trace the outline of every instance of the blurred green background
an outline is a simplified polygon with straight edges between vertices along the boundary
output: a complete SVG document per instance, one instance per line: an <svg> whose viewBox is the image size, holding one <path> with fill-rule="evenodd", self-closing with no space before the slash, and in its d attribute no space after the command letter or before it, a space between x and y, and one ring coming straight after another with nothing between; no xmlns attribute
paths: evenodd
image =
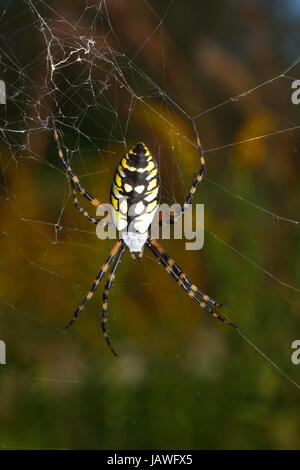
<svg viewBox="0 0 300 470"><path fill-rule="evenodd" d="M89 287L112 246L111 240L99 241L94 227L73 208L67 180L54 145L49 116L54 113L64 150L86 189L102 201L107 202L112 176L123 153L138 140L143 140L156 156L161 170L164 202L182 201L199 163L191 119L195 118L207 155L207 176L194 201L205 204L205 246L201 251L185 251L185 240L164 240L164 246L190 276L193 281L214 298L228 303L224 310L247 337L291 377L300 383L300 366L291 364L292 342L300 337L299 225L286 219L299 220L299 107L291 103L291 82L299 76L299 65L293 63L299 53L300 1L209 1L111 1L1 2L1 78L7 84L7 105L1 107L1 282L0 337L7 344L7 364L0 366L1 421L0 438L1 448L194 449L259 449L300 448L299 391L232 329L209 317L181 291L148 253L138 265L125 253L110 299L109 326L112 341L120 356L117 360L107 349L100 331L101 288L68 334L62 330Z"/></svg>

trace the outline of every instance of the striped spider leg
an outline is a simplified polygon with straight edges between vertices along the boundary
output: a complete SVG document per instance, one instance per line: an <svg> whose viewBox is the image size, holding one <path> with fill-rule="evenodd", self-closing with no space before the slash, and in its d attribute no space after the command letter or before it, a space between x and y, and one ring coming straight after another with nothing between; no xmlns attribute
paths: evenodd
<svg viewBox="0 0 300 470"><path fill-rule="evenodd" d="M181 269L158 242L157 240L150 240L146 241L146 245L152 253L164 267L173 280L175 280L182 289L194 300L199 304L201 308L214 317L227 324L237 329L237 326L221 314L215 311L216 308L222 306L213 299L203 292L189 280L185 273Z"/></svg>
<svg viewBox="0 0 300 470"><path fill-rule="evenodd" d="M112 264L111 270L104 287L103 295L101 328L106 342L112 353L117 356L110 340L107 327L109 295L125 250L129 250L134 260L140 260L143 255L144 246L146 246L164 267L172 279L209 314L232 327L237 328L231 321L217 311L222 306L192 283L187 276L156 240L150 240L148 232L149 228L152 223L159 206L160 184L159 170L156 161L144 143L138 142L121 160L116 170L112 184L110 195L113 222L119 234L119 239L113 247L109 255L92 284L91 289L76 310L66 328L70 327L93 296L102 280ZM101 222L91 217L79 203L77 196L78 192L88 200L93 206L98 207L100 202L84 190L78 179L64 158L55 125L53 120L54 133L57 144L59 156L69 175L75 208L94 224ZM200 171L193 179L192 186L183 206L181 213L192 203L193 196L197 187L202 180L205 172L205 164L200 140L194 124L201 161Z"/></svg>
<svg viewBox="0 0 300 470"><path fill-rule="evenodd" d="M92 216L83 208L79 202L78 197L77 198L78 192L76 191L76 187L72 179L70 179L70 183L73 200L73 203L76 209L86 218L91 222L94 224L98 225L101 222L100 219L97 219Z"/></svg>
<svg viewBox="0 0 300 470"><path fill-rule="evenodd" d="M65 159L60 142L54 118L52 115L52 121L54 134L54 138L57 146L58 155L62 162L65 168L70 179L71 188L73 199L74 205L78 211L92 223L97 224L101 222L101 219L96 219L89 214L80 204L77 197L77 193L78 193L89 201L89 203L95 207L100 206L100 201L87 192L81 184L79 179Z"/></svg>
<svg viewBox="0 0 300 470"><path fill-rule="evenodd" d="M118 240L114 245L111 251L109 256L101 267L101 268L94 281L93 282L90 290L77 309L75 310L72 318L66 326L65 329L68 329L74 322L86 305L91 299L96 291L101 281L107 272L112 262L115 257L120 251L122 246L122 255L124 250L123 248L124 244L123 241Z"/></svg>
<svg viewBox="0 0 300 470"><path fill-rule="evenodd" d="M118 355L112 346L107 329L107 322L108 318L107 317L108 312L109 294L113 283L116 276L116 273L119 266L126 247L124 242L122 242L122 245L115 259L114 263L106 281L103 293L102 316L102 331L106 342L109 348L114 355L118 357Z"/></svg>
<svg viewBox="0 0 300 470"><path fill-rule="evenodd" d="M169 218L166 220L160 216L160 221L159 219L160 226L164 223L170 224L174 224L174 222L180 218L190 204L192 204L194 195L200 183L202 182L206 172L206 167L205 163L204 152L197 127L194 121L192 121L196 138L196 140L200 157L200 167L199 172L194 175L192 183L190 190L185 199L184 203L181 207L181 212L178 214L171 214ZM189 291L189 295L192 296L192 292L194 292L200 296L207 303L215 307L223 307L226 303L221 304L212 299L203 292L200 289L193 285L191 283L187 277L180 269L176 263L173 264L174 271L172 275L173 279L175 275L179 276L178 282L184 290L185 286ZM167 263L170 258L162 247L156 247L163 259ZM154 239L152 243L157 243ZM153 249L153 245L152 247L149 249ZM176 270L178 272L176 275Z"/></svg>
<svg viewBox="0 0 300 470"><path fill-rule="evenodd" d="M163 223L170 224L174 224L174 222L180 218L190 204L192 204L193 198L198 186L202 181L206 172L206 168L204 154L204 150L202 146L198 130L194 121L192 121L196 138L197 145L200 158L200 168L198 173L194 174L192 184L190 190L185 199L184 203L181 207L181 212L178 214L171 214L169 219L165 220L160 216L159 224L162 225Z"/></svg>

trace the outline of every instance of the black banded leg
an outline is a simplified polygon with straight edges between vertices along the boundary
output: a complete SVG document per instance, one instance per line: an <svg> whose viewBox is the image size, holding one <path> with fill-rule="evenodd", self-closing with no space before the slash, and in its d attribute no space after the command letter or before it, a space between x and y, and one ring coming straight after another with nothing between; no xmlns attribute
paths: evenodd
<svg viewBox="0 0 300 470"><path fill-rule="evenodd" d="M164 221L162 218L158 221L161 226L163 223L172 224L179 218L193 201L193 198L198 186L202 181L204 177L206 170L205 160L204 155L204 150L202 146L198 130L194 121L192 121L196 138L199 153L200 157L200 167L199 172L194 175L192 183L190 190L185 199L184 203L181 207L181 211L179 215L171 214L169 220Z"/></svg>
<svg viewBox="0 0 300 470"><path fill-rule="evenodd" d="M161 254L168 264L177 275L179 278L180 282L184 283L188 289L199 295L204 301L214 307L222 307L225 305L219 303L197 287L197 286L193 284L187 276L177 264L169 255L159 243L157 240L152 240L151 243L159 252Z"/></svg>
<svg viewBox="0 0 300 470"><path fill-rule="evenodd" d="M147 245L150 250L163 266L166 270L172 279L176 281L183 290L199 304L201 308L202 308L210 314L213 314L213 310L203 301L200 300L182 281L178 275L172 268L171 264L168 263L168 262L154 246L149 243Z"/></svg>
<svg viewBox="0 0 300 470"><path fill-rule="evenodd" d="M66 161L64 157L58 134L55 123L54 117L52 115L52 119L54 134L54 136L56 143L58 151L58 154L70 178L74 185L81 195L87 199L93 206L97 207L100 205L100 201L95 198L85 190L81 184L80 185L79 179L72 169Z"/></svg>
<svg viewBox="0 0 300 470"><path fill-rule="evenodd" d="M100 219L96 219L89 214L81 205L77 197L77 192L75 188L75 186L72 180L70 180L73 200L74 205L77 210L92 223L97 225L103 221Z"/></svg>
<svg viewBox="0 0 300 470"><path fill-rule="evenodd" d="M116 275L116 272L121 261L124 252L126 247L124 243L118 254L115 260L110 273L106 282L103 293L102 317L102 331L106 342L108 346L114 355L118 357L118 355L112 346L109 336L107 328L107 324L108 318L107 316L108 312L109 294Z"/></svg>
<svg viewBox="0 0 300 470"><path fill-rule="evenodd" d="M206 170L204 154L204 150L202 146L198 130L194 121L192 121L196 138L200 160L200 167L199 172L195 174L192 183L190 190L187 196L186 197L184 204L182 207L182 211L183 213L188 206L188 205L192 203L194 195L198 186L202 181L204 177Z"/></svg>
<svg viewBox="0 0 300 470"><path fill-rule="evenodd" d="M117 241L113 247L108 258L102 266L93 283L90 290L78 308L75 310L72 318L66 326L65 329L68 329L74 322L86 305L90 300L93 296L98 287L99 284L108 270L109 267L113 259L120 249L123 243L122 241Z"/></svg>
<svg viewBox="0 0 300 470"><path fill-rule="evenodd" d="M237 326L229 320L219 313L215 311L213 305L209 306L202 296L200 299L194 289L190 288L183 280L173 267L175 263L173 259L168 256L168 260L162 253L166 253L156 240L152 240L145 243L149 249L160 262L164 267L173 280L175 280L184 291L188 293L188 295L200 305L200 307L214 317L227 324L237 329ZM194 287L198 290L196 286Z"/></svg>

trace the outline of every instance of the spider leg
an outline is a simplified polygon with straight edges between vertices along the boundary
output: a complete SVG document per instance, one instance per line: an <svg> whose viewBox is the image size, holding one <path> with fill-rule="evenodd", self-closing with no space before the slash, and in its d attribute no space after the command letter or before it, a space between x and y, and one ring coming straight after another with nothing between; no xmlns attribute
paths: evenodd
<svg viewBox="0 0 300 470"><path fill-rule="evenodd" d="M206 170L204 154L204 150L202 146L198 130L194 121L192 120L193 125L197 143L199 155L200 155L200 167L199 172L194 175L192 183L190 190L185 199L184 203L181 207L181 211L179 215L170 214L170 218L165 222L168 224L174 224L174 222L180 218L191 202L192 203L194 195L198 186L202 181L204 177ZM161 217L158 224L162 225L163 221Z"/></svg>
<svg viewBox="0 0 300 470"><path fill-rule="evenodd" d="M89 214L81 205L77 197L78 192L77 194L76 188L73 181L71 180L70 180L72 192L73 200L74 205L77 210L92 223L97 225L102 223L102 220L100 219L96 219Z"/></svg>
<svg viewBox="0 0 300 470"><path fill-rule="evenodd" d="M158 242L157 240L151 240L150 244L151 243L157 250L165 260L165 261L171 265L174 272L185 285L189 289L200 296L206 303L214 307L222 307L227 303L219 303L197 287L198 286L194 285L182 270L172 258L168 254Z"/></svg>
<svg viewBox="0 0 300 470"><path fill-rule="evenodd" d="M190 297L194 300L199 304L201 308L214 317L227 324L237 329L237 326L221 314L214 310L218 305L217 303L213 304L216 302L201 291L193 284L191 282L184 273L175 262L161 246L156 240L147 240L146 245L149 249L164 267L168 273Z"/></svg>
<svg viewBox="0 0 300 470"><path fill-rule="evenodd" d="M112 346L107 329L107 322L108 318L107 315L108 311L109 295L113 283L116 276L116 272L118 268L122 258L124 252L126 248L124 243L118 254L115 260L105 285L103 293L102 319L102 324L101 322L102 330L103 334L106 342L112 353L116 356L118 355Z"/></svg>
<svg viewBox="0 0 300 470"><path fill-rule="evenodd" d="M52 115L52 119L54 134L54 136L56 143L58 151L58 154L72 182L81 195L85 197L93 206L97 207L100 205L100 201L95 198L85 190L79 181L79 179L72 169L66 161L64 157L58 134L55 123L54 117Z"/></svg>
<svg viewBox="0 0 300 470"><path fill-rule="evenodd" d="M115 256L119 251L121 246L122 246L123 242L118 240L114 245L111 251L109 256L105 262L102 266L93 283L90 290L77 309L75 310L72 318L66 326L65 329L68 329L74 322L86 305L90 300L93 296L98 287L99 284L108 270L109 267L112 261Z"/></svg>

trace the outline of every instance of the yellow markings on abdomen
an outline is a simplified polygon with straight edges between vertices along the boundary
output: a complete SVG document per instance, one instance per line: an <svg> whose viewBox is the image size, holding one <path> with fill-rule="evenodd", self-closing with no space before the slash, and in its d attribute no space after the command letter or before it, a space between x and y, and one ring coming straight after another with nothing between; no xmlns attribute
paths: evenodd
<svg viewBox="0 0 300 470"><path fill-rule="evenodd" d="M157 179L155 178L153 178L149 183L147 187L147 190L150 191L157 186Z"/></svg>
<svg viewBox="0 0 300 470"><path fill-rule="evenodd" d="M157 205L158 207L158 203L157 200L154 201L148 204L147 209L147 213L151 213L156 207Z"/></svg>
<svg viewBox="0 0 300 470"><path fill-rule="evenodd" d="M118 187L121 187L122 185L122 181L121 177L117 172L115 176L115 181Z"/></svg>
<svg viewBox="0 0 300 470"><path fill-rule="evenodd" d="M111 201L115 210L117 211L118 209L118 200L114 197L115 196L111 194Z"/></svg>
<svg viewBox="0 0 300 470"><path fill-rule="evenodd" d="M158 207L159 188L158 169L156 163L150 152L145 145L140 142L122 158L115 175L111 193L111 200L113 208L113 220L116 227L119 231L127 227L130 221L134 229L141 233L146 233L154 218Z"/></svg>

